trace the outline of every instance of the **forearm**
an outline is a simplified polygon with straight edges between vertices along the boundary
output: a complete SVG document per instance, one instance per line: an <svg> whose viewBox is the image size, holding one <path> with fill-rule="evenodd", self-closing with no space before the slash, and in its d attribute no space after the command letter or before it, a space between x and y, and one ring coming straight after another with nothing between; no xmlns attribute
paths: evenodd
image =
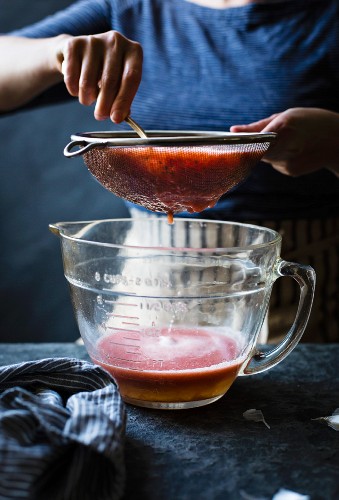
<svg viewBox="0 0 339 500"><path fill-rule="evenodd" d="M25 104L44 91L54 85L63 80L63 76L61 72L61 64L58 58L58 51L66 35L42 39L35 39L5 36L0 36L0 112L9 111Z"/></svg>

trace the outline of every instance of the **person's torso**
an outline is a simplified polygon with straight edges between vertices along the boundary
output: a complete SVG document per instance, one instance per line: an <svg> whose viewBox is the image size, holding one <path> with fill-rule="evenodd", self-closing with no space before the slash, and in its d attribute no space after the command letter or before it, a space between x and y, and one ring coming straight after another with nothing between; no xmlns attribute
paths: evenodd
<svg viewBox="0 0 339 500"><path fill-rule="evenodd" d="M339 112L339 82L338 49L339 3L335 0L287 0L280 2L253 4L247 6L224 9L211 9L181 0L113 0L100 3L106 7L105 13L107 25L142 44L144 53L143 75L141 84L132 106L132 115L145 129L228 130L231 125L249 123L293 107L317 107ZM298 178L285 177L268 165L260 163L245 182L226 195L218 206L218 217L241 219L320 216L339 211L339 180L326 170ZM79 2L85 16L85 5L94 5L93 1Z"/></svg>

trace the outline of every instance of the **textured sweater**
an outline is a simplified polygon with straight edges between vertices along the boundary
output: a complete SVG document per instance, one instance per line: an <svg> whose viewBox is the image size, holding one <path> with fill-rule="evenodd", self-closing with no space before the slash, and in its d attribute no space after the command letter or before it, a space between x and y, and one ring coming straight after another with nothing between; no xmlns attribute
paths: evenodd
<svg viewBox="0 0 339 500"><path fill-rule="evenodd" d="M63 33L76 35L98 33L113 29L142 44L144 53L143 79L132 107L132 115L145 129L228 130L231 125L251 122L292 107L318 107L339 112L339 0L289 0L222 9L212 9L181 0L81 0L67 9L36 24L12 34L33 37L48 37ZM221 219L252 220L325 217L339 212L339 179L325 169L299 178L288 177L277 172L270 165L259 163L245 182L223 197L215 208L205 211L204 216ZM114 125L106 121L106 129L112 129Z"/></svg>

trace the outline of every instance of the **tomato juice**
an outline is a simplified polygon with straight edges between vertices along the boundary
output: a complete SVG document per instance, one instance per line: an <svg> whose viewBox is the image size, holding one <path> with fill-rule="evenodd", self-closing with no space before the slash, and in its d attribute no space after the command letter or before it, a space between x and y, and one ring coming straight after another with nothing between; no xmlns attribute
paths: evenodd
<svg viewBox="0 0 339 500"><path fill-rule="evenodd" d="M156 336L139 333L124 333L117 331L101 338L96 347L96 355L92 357L93 361L100 365L113 375L117 382L122 396L126 401L136 404L140 402L153 402L174 403L200 401L221 397L229 388L238 374L244 360L237 342L228 336L205 329L164 328L159 330Z"/></svg>

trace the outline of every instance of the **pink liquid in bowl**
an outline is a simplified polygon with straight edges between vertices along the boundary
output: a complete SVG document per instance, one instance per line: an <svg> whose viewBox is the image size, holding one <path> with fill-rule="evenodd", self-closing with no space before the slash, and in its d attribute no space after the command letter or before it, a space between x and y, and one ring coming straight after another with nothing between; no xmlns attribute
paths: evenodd
<svg viewBox="0 0 339 500"><path fill-rule="evenodd" d="M157 331L156 335L144 332L141 337L140 333L116 331L100 339L96 347L96 353L92 358L94 362L100 365L113 375L118 383L122 397L129 402L182 402L200 401L219 397L227 391L235 379L245 359L239 357L239 348L236 341L225 335L205 329L164 328Z"/></svg>

